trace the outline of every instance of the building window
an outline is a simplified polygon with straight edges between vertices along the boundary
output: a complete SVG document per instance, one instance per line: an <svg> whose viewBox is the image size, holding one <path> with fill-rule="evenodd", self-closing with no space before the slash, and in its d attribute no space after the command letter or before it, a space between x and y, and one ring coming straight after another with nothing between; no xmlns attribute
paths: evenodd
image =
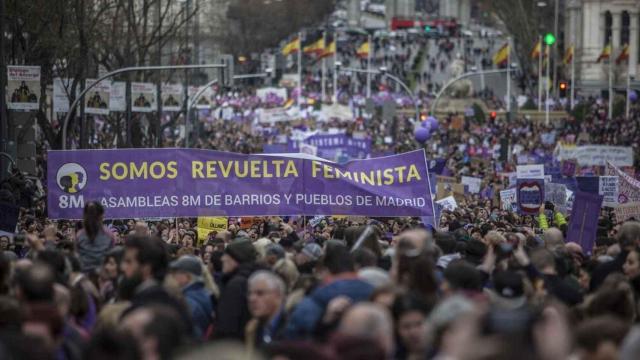
<svg viewBox="0 0 640 360"><path fill-rule="evenodd" d="M604 31L604 46L611 43L612 37L612 15L610 11L606 11L604 17L605 26Z"/></svg>
<svg viewBox="0 0 640 360"><path fill-rule="evenodd" d="M621 47L627 44L629 44L630 38L630 16L628 12L627 11L623 11L621 15L621 24L620 41L620 45Z"/></svg>

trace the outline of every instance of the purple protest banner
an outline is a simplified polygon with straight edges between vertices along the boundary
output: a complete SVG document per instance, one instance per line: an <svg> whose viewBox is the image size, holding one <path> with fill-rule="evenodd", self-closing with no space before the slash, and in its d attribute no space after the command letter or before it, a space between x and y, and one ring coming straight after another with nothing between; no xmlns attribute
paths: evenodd
<svg viewBox="0 0 640 360"><path fill-rule="evenodd" d="M585 253L590 254L595 243L597 231L599 215L603 200L603 196L601 195L578 191L575 194L569 227L567 233L567 242L573 242L580 245Z"/></svg>
<svg viewBox="0 0 640 360"><path fill-rule="evenodd" d="M49 217L55 219L81 219L84 203L93 200L101 202L105 207L105 218L179 217L216 216L307 215L355 215L388 217L395 216L433 216L433 210L428 171L424 149L382 158L352 161L342 165L304 156L249 155L196 149L123 149L117 150L48 151L48 201Z"/></svg>
<svg viewBox="0 0 640 360"><path fill-rule="evenodd" d="M544 179L517 179L517 183L516 187L517 191L517 197L518 208L521 214L526 215L534 215L539 213L539 207L543 204L545 195L544 192Z"/></svg>
<svg viewBox="0 0 640 360"><path fill-rule="evenodd" d="M319 134L305 138L303 143L315 146L318 148L318 156L325 158L329 158L333 159L337 150L341 150L344 152L351 158L363 159L368 157L371 152L371 138L361 138L363 139L349 137L345 134ZM289 152L299 152L299 142L289 139L288 146Z"/></svg>

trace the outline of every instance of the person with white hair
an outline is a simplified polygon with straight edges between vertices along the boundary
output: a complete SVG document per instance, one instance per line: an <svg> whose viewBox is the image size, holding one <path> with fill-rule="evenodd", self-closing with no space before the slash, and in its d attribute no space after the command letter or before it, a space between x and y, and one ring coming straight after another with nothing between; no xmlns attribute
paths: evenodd
<svg viewBox="0 0 640 360"><path fill-rule="evenodd" d="M346 312L339 323L338 333L342 335L373 340L381 346L388 359L392 356L394 349L394 343L393 320L388 310L380 305L368 302L363 302L352 306Z"/></svg>
<svg viewBox="0 0 640 360"><path fill-rule="evenodd" d="M261 347L274 341L281 339L286 322L286 315L284 311L284 305L286 297L286 287L285 283L280 276L270 271L264 270L260 270L253 273L248 280L248 305L252 318L248 323L245 329L245 340L248 352L252 352L257 347Z"/></svg>

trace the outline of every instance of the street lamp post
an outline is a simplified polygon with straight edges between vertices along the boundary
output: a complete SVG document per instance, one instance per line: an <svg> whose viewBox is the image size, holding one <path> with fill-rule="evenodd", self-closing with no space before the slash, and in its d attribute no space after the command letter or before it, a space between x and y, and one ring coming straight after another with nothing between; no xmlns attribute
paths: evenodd
<svg viewBox="0 0 640 360"><path fill-rule="evenodd" d="M222 64L203 64L201 65L170 65L150 66L128 67L115 70L104 75L88 86L76 97L70 106L62 125L62 150L66 150L67 130L69 121L73 112L83 97L87 93L101 81L119 74L138 71L151 71L160 70L183 69L215 68L222 68L226 66Z"/></svg>
<svg viewBox="0 0 640 360"><path fill-rule="evenodd" d="M355 72L371 74L377 75L380 74L391 79L398 84L407 92L409 96L412 100L414 104L416 117L415 123L419 123L420 112L418 103L416 98L414 94L407 85L403 82L397 77L388 73L386 67L382 67L378 70L359 69L353 68L347 68L341 69L338 71L351 72Z"/></svg>
<svg viewBox="0 0 640 360"><path fill-rule="evenodd" d="M439 100L442 95L446 90L449 87L454 83L462 79L476 75L482 75L498 73L504 73L510 71L507 69L497 69L493 70L486 70L478 72L468 72L460 75L452 79L440 89L435 98L432 104L430 112L432 115L435 114Z"/></svg>
<svg viewBox="0 0 640 360"><path fill-rule="evenodd" d="M219 82L218 79L213 79L198 90L190 100L188 103L186 116L185 119L185 147L188 148L189 146L189 131L188 127L191 110L194 106L200 97L206 90L208 88ZM268 77L272 73L273 69L267 68L264 73L250 74L234 75L233 78L235 80L247 79L258 78L264 78Z"/></svg>

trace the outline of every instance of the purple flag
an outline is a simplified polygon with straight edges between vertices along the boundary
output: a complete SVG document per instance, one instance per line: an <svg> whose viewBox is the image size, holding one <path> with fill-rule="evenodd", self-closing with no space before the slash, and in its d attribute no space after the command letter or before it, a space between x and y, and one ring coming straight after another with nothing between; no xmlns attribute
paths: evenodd
<svg viewBox="0 0 640 360"><path fill-rule="evenodd" d="M601 206L603 201L603 196L601 195L578 191L575 194L567 236L567 242L573 242L579 244L586 254L590 254L595 243L598 224L598 220Z"/></svg>
<svg viewBox="0 0 640 360"><path fill-rule="evenodd" d="M342 165L302 156L249 155L197 149L123 149L107 150L48 151L48 201L49 217L55 219L81 219L84 204L95 199L105 206L105 218L179 217L214 216L305 215L319 215L410 216L432 216L434 212L429 185L429 176L424 149L377 159L355 160Z"/></svg>

